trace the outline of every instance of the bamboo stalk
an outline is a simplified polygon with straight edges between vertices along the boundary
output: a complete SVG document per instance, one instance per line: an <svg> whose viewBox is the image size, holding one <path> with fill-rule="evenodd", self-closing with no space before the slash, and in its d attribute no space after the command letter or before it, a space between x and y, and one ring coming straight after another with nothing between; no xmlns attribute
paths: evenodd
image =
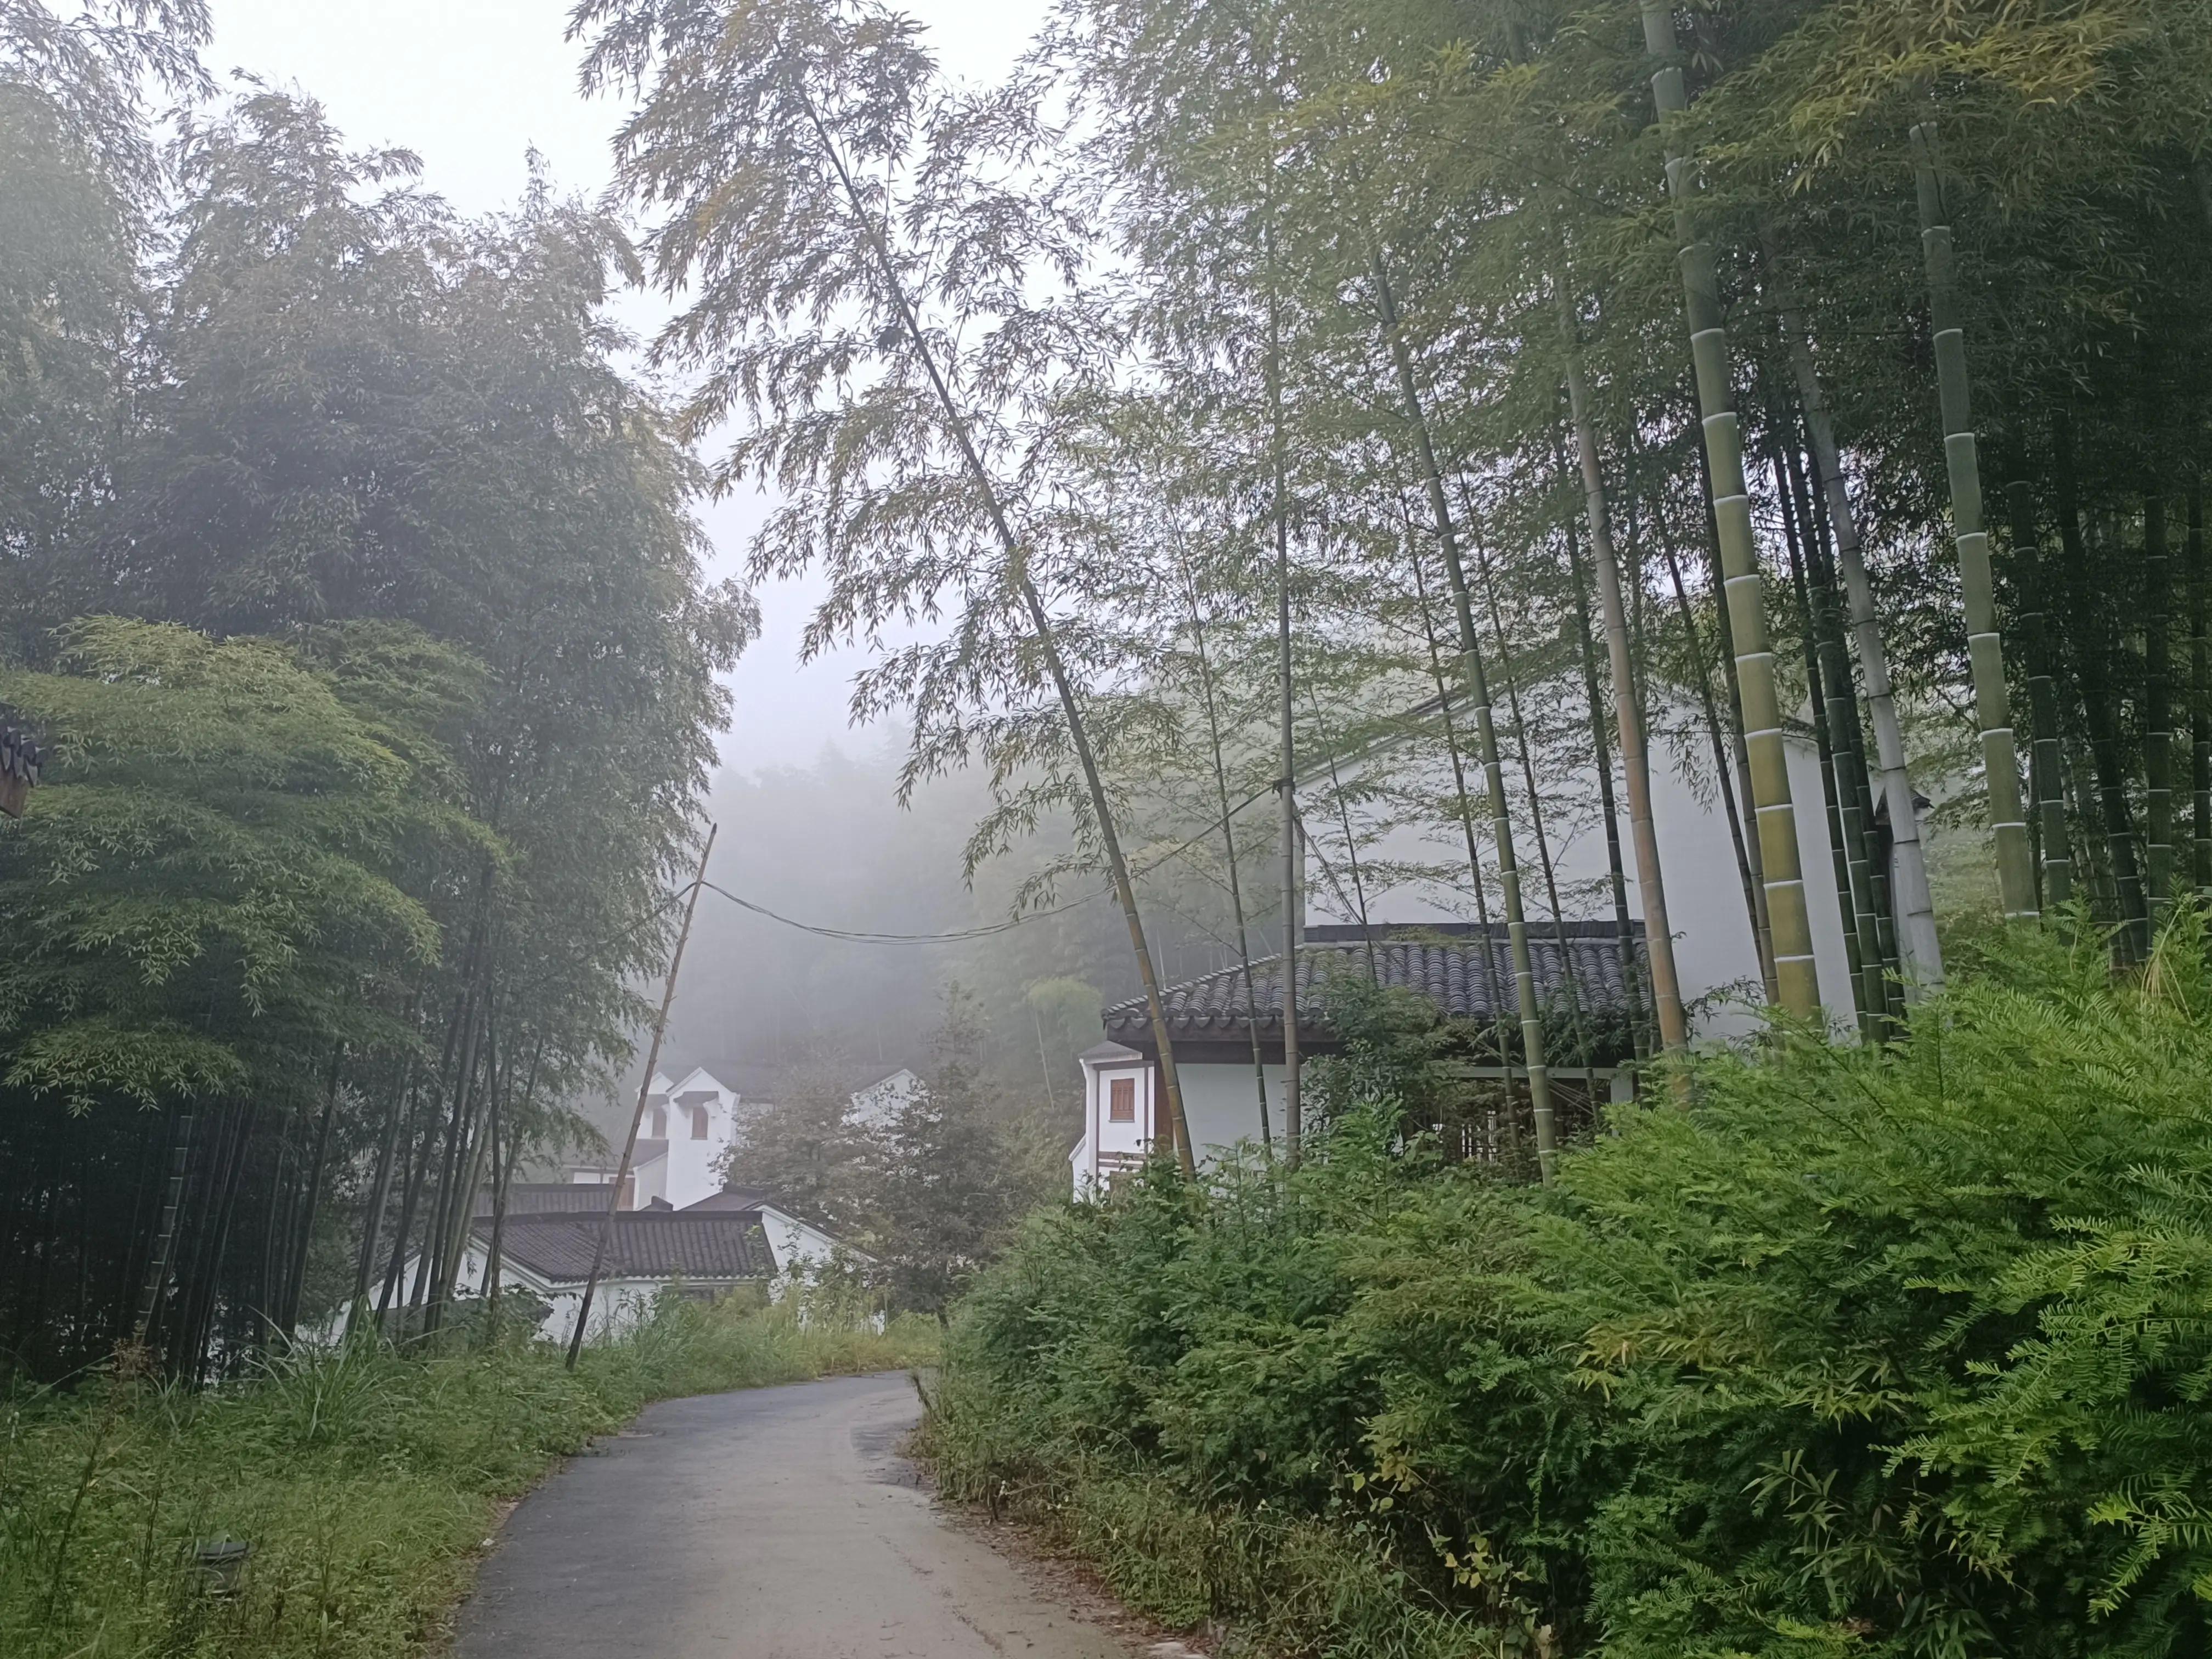
<svg viewBox="0 0 2212 1659"><path fill-rule="evenodd" d="M1829 663L1806 569L1809 526L1802 525L1791 477L1777 443L1770 458L1780 507L1790 578L1799 614L1803 666L1808 687L1831 848L1832 867L1855 1010L1863 1039L1873 1039L1883 1006L1878 996L1869 995L1861 922L1872 920L1864 902L1863 870L1855 870L1850 848L1856 830L1856 799L1847 797L1847 773L1839 752L1844 741L1833 725L1842 710L1830 706L1827 679Z"/></svg>
<svg viewBox="0 0 2212 1659"><path fill-rule="evenodd" d="M1782 454L1786 501L1791 504L1803 544L1807 620L1816 642L1818 684L1829 781L1838 809L1836 826L1852 914L1856 1000L1865 1014L1870 1036L1882 1036L1888 1011L1887 952L1882 924L1882 890L1876 882L1869 840L1870 795L1865 775L1863 738L1842 626L1836 614L1834 584L1825 540L1828 527L1793 439Z"/></svg>
<svg viewBox="0 0 2212 1659"><path fill-rule="evenodd" d="M1996 842L2002 908L2008 919L2031 919L2038 915L2032 856L2021 801L2017 756L2002 660L1971 404L1971 386L1955 287L1953 239L1935 159L1935 127L1923 122L1911 131L1954 537L1960 571L1971 674L1987 787L1989 824Z"/></svg>
<svg viewBox="0 0 2212 1659"><path fill-rule="evenodd" d="M173 1130L169 1172L148 1269L134 1317L131 1346L142 1348L146 1345L159 1303L167 1286L174 1255L184 1191L191 1151L196 1114L188 1109L179 1113Z"/></svg>
<svg viewBox="0 0 2212 1659"><path fill-rule="evenodd" d="M2030 786L2039 830L2045 903L2051 908L2062 908L2072 901L2075 877L2063 788L2063 756L2045 603L2045 588L2032 483L2017 478L2007 486L2012 534L2015 587L2020 596L2017 630L2027 661L2031 729Z"/></svg>
<svg viewBox="0 0 2212 1659"><path fill-rule="evenodd" d="M1477 547L1478 562L1498 651L1500 676L1504 684L1528 806L1530 823L1559 957L1562 987L1566 999L1569 1029L1582 1053L1586 1096L1594 1102L1595 1082L1591 1048L1583 1016L1578 983L1569 944L1531 746L1502 617L1496 576L1486 551Z"/></svg>
<svg viewBox="0 0 2212 1659"><path fill-rule="evenodd" d="M968 419L940 368L886 241L845 161L809 102L805 106L824 158L836 174L907 344L922 367L948 430L1008 564L1066 725L1142 986L1178 1160L1186 1176L1195 1176L1195 1166L1164 999L1129 871L1085 718L1059 645L1058 634L1029 573L1026 551L1014 532L995 483L976 449Z"/></svg>
<svg viewBox="0 0 2212 1659"><path fill-rule="evenodd" d="M1385 268L1378 254L1374 265L1382 326L1394 362L1423 472L1453 602L1461 647L1461 666L1469 697L1491 809L1493 842L1500 876L1541 1180L1551 1181L1557 1159L1554 1113L1514 839L1495 721L1468 584L1439 467Z"/></svg>
<svg viewBox="0 0 2212 1659"><path fill-rule="evenodd" d="M2200 894L2212 895L2212 631L2208 631L2208 595L2203 489L2193 482L2188 491L2185 548L2191 631L2190 727L2191 750L2193 884Z"/></svg>
<svg viewBox="0 0 2212 1659"><path fill-rule="evenodd" d="M1467 781L1463 750L1459 739L1419 550L1413 541L1409 519L1407 545L1432 680L1437 688L1443 728L1454 781L1456 815L1462 827L1485 960L1486 988L1497 1017L1492 1036L1500 1065L1510 1077L1512 1067L1511 1042L1501 993L1505 977L1497 959L1479 850L1475 812Z"/></svg>
<svg viewBox="0 0 2212 1659"><path fill-rule="evenodd" d="M1218 707L1204 635L1204 626L1196 581L1185 572L1192 616L1193 641L1208 732L1218 806L1236 933L1238 957L1245 993L1248 1034L1256 1091L1263 1152L1272 1158L1273 1148L1248 924L1242 889Z"/></svg>
<svg viewBox="0 0 2212 1659"><path fill-rule="evenodd" d="M1686 1053L1688 1033L1657 841L1644 730L1636 695L1627 622L1600 455L1589 410L1584 366L1571 308L1561 291L1561 326L1567 349L1567 389L1601 617L1604 623L1614 715L1628 799L1639 900L1646 921L1646 945L1655 1013L1662 1047L1669 1054ZM1617 837L1610 805L1611 781L1604 763L1601 738L1600 760L1609 836ZM1579 572L1576 577L1578 608L1583 603Z"/></svg>
<svg viewBox="0 0 2212 1659"><path fill-rule="evenodd" d="M1632 1032L1635 1054L1640 1062L1650 1054L1645 1018L1647 1008L1628 899L1605 710L1596 669L1587 586L1579 544L1571 520L1566 526L1571 582L1577 608L1578 647L1585 687L1607 853L1608 878L1617 932L1616 952L1626 996L1632 1012ZM1641 727L1641 710L1637 707L1632 672L1615 677L1616 708L1623 678L1626 679L1627 714ZM1627 668L1628 629L1624 611L1621 630L1623 668Z"/></svg>
<svg viewBox="0 0 2212 1659"><path fill-rule="evenodd" d="M1744 472L1741 433L1729 380L1728 346L1712 250L1697 232L1694 218L1695 173L1692 160L1670 141L1665 172L1673 198L1711 505L1717 530L1737 679L1741 688L1768 923L1772 939L1777 1002L1798 1018L1815 1018L1820 1002L1779 705ZM1640 8L1647 52L1656 64L1650 82L1661 121L1687 109L1687 97L1668 0L1643 0Z"/></svg>
<svg viewBox="0 0 2212 1659"><path fill-rule="evenodd" d="M1303 893L1297 826L1294 696L1286 464L1281 391L1279 304L1272 282L1273 246L1271 226L1266 234L1270 274L1267 367L1272 479L1271 514L1275 544L1278 664L1279 775L1277 780L1283 937L1279 996L1284 1061L1284 1149L1286 1165L1296 1169L1303 1153L1303 1115L1297 973L1303 925Z"/></svg>
<svg viewBox="0 0 2212 1659"><path fill-rule="evenodd" d="M1732 775L1728 748L1704 650L1701 631L1698 629L1676 552L1662 519L1660 537L1662 557L1668 569L1677 611L1698 670L1700 706L1716 770L1717 785L1736 863L1747 925L1764 977L1768 955L1763 938L1758 890Z"/></svg>
<svg viewBox="0 0 2212 1659"><path fill-rule="evenodd" d="M1878 873L1892 897L1891 919L1903 988L1908 1000L1942 987L1944 973L1918 822L1917 799L1908 772L1885 647L1855 512L1844 477L1832 421L1807 332L1785 301L1778 318L1788 349L1850 611L1851 642L1863 682L1865 702L1875 739L1874 778L1888 808L1890 842L1888 868Z"/></svg>
<svg viewBox="0 0 2212 1659"><path fill-rule="evenodd" d="M2144 564L2145 680L2142 718L2145 771L2146 877L2154 917L2163 914L2171 902L2176 860L2172 800L2172 731L2171 683L2172 582L2165 499L2154 491L2144 502Z"/></svg>
<svg viewBox="0 0 2212 1659"><path fill-rule="evenodd" d="M2088 556L2081 523L2070 419L2063 415L2054 424L2054 480L2063 569L2068 574L2077 649L2076 677L2081 685L2115 910L2124 953L2138 959L2148 950L2148 915L2136 849L2118 712L2111 683L2112 620L2090 582Z"/></svg>

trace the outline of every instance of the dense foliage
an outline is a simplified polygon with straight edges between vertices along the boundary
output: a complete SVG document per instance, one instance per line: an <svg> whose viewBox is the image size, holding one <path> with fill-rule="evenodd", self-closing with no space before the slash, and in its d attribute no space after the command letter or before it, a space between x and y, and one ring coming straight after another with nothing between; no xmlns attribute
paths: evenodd
<svg viewBox="0 0 2212 1659"><path fill-rule="evenodd" d="M1163 1167L1107 1202L1040 1215L957 1318L930 1444L951 1490L1058 1520L1127 1589L1179 1620L1227 1615L1295 1650L1365 1654L1598 1650L1624 1655L2187 1655L2204 1642L2208 1210L2203 1078L2212 1060L2212 983L2199 925L2170 929L2148 965L2116 983L2096 946L2020 945L1920 1009L1889 1051L1791 1043L1761 1060L1717 1056L1694 1067L1695 1109L1635 1109L1541 1189L1408 1158L1353 1103L1316 1161L1287 1182L1233 1170L1194 1189Z"/></svg>
<svg viewBox="0 0 2212 1659"><path fill-rule="evenodd" d="M654 401L617 364L624 343L601 306L635 264L618 225L537 185L512 214L470 222L418 188L404 151L352 152L313 101L254 86L218 102L197 66L207 16L196 3L99 5L68 19L37 3L0 6L0 700L51 754L26 820L0 828L0 889L10 948L0 974L0 1368L61 1376L139 1334L187 1376L236 1368L270 1329L356 1292L388 1303L388 1269L418 1247L434 1266L397 1318L440 1323L472 1193L581 1130L560 1103L629 1054L637 976L660 965L726 700L715 680L753 628L750 599L702 580L695 465ZM157 145L147 101L167 90L200 98Z"/></svg>

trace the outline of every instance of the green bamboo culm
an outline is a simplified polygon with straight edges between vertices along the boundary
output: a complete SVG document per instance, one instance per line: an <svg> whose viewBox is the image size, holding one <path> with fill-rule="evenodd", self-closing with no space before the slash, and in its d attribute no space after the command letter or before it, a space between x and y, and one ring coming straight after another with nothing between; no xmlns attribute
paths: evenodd
<svg viewBox="0 0 2212 1659"><path fill-rule="evenodd" d="M1983 510L1977 441L1972 422L1970 385L1955 287L1953 240L1936 162L1935 131L1924 122L1911 130L1955 541L1960 562L1972 681L1988 789L1990 825L1996 842L2002 910L2009 920L2038 916L2033 851L2022 809L2019 771L1996 621L1993 576Z"/></svg>
<svg viewBox="0 0 2212 1659"><path fill-rule="evenodd" d="M2202 487L2192 484L2188 494L2185 550L2191 631L2190 728L2191 748L2193 884L2200 894L2212 894L2212 631L2208 631L2208 592Z"/></svg>
<svg viewBox="0 0 2212 1659"><path fill-rule="evenodd" d="M2074 876L2070 833L2064 799L2063 746L2039 534L2031 483L2017 479L2008 486L2016 587L2020 596L2018 635L2027 660L2032 737L2030 783L2041 840L2040 857L2045 905L2055 909L2067 905L2073 896Z"/></svg>
<svg viewBox="0 0 2212 1659"><path fill-rule="evenodd" d="M2143 734L2145 772L2146 875L2154 918L2171 902L2176 860L2174 837L2172 690L2172 583L2165 501L2154 493L2146 499L2144 509L2144 665Z"/></svg>
<svg viewBox="0 0 2212 1659"><path fill-rule="evenodd" d="M1692 160L1670 142L1665 167L1675 218L1696 384L1744 722L1774 963L1776 1000L1785 1012L1802 1018L1817 1017L1820 1000L1775 673L1744 467L1741 425L1729 380L1728 347L1712 247L1698 235L1694 220L1695 172ZM1686 110L1687 98L1671 10L1665 0L1645 0L1640 9L1648 55L1656 63L1650 82L1660 120Z"/></svg>
<svg viewBox="0 0 2212 1659"><path fill-rule="evenodd" d="M1462 673L1474 720L1507 923L1508 947L1515 981L1540 1179L1550 1182L1557 1163L1555 1117L1517 858L1492 704L1461 549L1387 269L1378 254L1373 264L1381 324L1393 360L1429 499L1455 616Z"/></svg>

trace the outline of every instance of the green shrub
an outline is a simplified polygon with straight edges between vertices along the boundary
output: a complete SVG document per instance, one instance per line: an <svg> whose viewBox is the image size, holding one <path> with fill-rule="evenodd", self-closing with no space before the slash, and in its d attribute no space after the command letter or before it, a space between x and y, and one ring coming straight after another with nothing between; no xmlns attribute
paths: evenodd
<svg viewBox="0 0 2212 1659"><path fill-rule="evenodd" d="M411 1358L368 1342L298 1352L268 1362L250 1382L198 1394L128 1378L97 1377L72 1398L34 1392L0 1402L0 1651L13 1659L118 1659L193 1655L236 1659L382 1659L434 1648L495 1519L495 1503L526 1491L554 1459L618 1426L651 1399L900 1366L931 1352L936 1322L908 1322L881 1335L867 1322L841 1322L794 1297L765 1311L703 1305L672 1294L621 1342L586 1349L576 1372L565 1370L559 1350L517 1336L496 1346ZM224 1536L252 1544L234 1596L210 1596L193 1545Z"/></svg>
<svg viewBox="0 0 2212 1659"><path fill-rule="evenodd" d="M2182 916L2144 971L2115 981L2097 945L2008 939L1881 1053L1794 1039L1696 1062L1687 1111L1662 1088L1564 1164L1554 1188L1507 1185L1392 1147L1390 1102L1349 1110L1295 1177L1235 1167L1193 1188L1157 1169L1103 1203L1037 1218L956 1320L928 1443L950 1492L1047 1517L1147 1605L1173 1619L1232 1618L1285 1650L1426 1653L1558 1648L1630 1656L2190 1655L2203 1651L2212 1543L2212 982L2198 919Z"/></svg>

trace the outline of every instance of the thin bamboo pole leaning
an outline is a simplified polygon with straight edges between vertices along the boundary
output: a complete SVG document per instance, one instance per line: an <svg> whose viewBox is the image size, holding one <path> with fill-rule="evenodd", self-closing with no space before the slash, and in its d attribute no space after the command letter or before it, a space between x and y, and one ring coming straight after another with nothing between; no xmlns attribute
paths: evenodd
<svg viewBox="0 0 2212 1659"><path fill-rule="evenodd" d="M1487 789L1504 902L1540 1176L1547 1183L1552 1179L1557 1156L1554 1111L1516 855L1494 718L1470 592L1440 471L1421 404L1412 362L1385 267L1378 253L1373 264L1382 331L1391 353L1421 466L1448 577L1459 635L1462 671L1467 683Z"/></svg>
<svg viewBox="0 0 2212 1659"><path fill-rule="evenodd" d="M1620 842L1618 807L1613 785L1611 750L1592 641L1594 632L1589 610L1588 586L1583 568L1579 543L1571 520L1566 527L1570 568L1577 611L1579 654L1583 669L1606 847L1609 889L1615 913L1617 959L1632 1016L1632 1046L1639 1063L1650 1056L1643 973L1634 940ZM1631 711L1641 726L1641 709L1637 707L1632 672L1629 690Z"/></svg>
<svg viewBox="0 0 2212 1659"><path fill-rule="evenodd" d="M1875 739L1875 776L1888 810L1891 843L1886 883L1892 898L1900 974L1908 1000L1941 987L1944 975L1914 792L1907 769L1886 650L1854 509L1843 474L1832 421L1807 332L1786 301L1779 309L1778 324L1785 339L1837 556L1850 615L1850 635L1864 687L1864 699Z"/></svg>
<svg viewBox="0 0 2212 1659"><path fill-rule="evenodd" d="M1183 1175L1194 1177L1195 1165L1164 997L1097 754L1048 613L1029 572L1027 551L1015 534L996 485L975 446L966 414L954 395L906 289L885 237L828 131L809 101L805 107L824 158L835 171L897 320L896 326L923 369L946 427L1012 573L1066 722L1145 994L1170 1128Z"/></svg>
<svg viewBox="0 0 2212 1659"><path fill-rule="evenodd" d="M1869 793L1865 787L1862 737L1843 634L1836 616L1833 572L1826 557L1825 526L1793 434L1792 441L1778 445L1778 471L1786 508L1796 522L1803 554L1806 620L1814 637L1818 663L1810 665L1819 699L1829 784L1832 792L1838 854L1845 863L1845 889L1850 900L1856 994L1870 1035L1881 1036L1887 1010L1887 958L1869 841Z"/></svg>
<svg viewBox="0 0 2212 1659"><path fill-rule="evenodd" d="M1628 800L1638 895L1646 926L1646 955L1661 1046L1670 1054L1687 1052L1687 1024L1674 948L1657 840L1644 732L1637 699L1626 617L1601 465L1589 408L1584 364L1571 307L1562 289L1559 303L1563 343L1566 349L1566 381L1601 612L1605 629L1615 725Z"/></svg>
<svg viewBox="0 0 2212 1659"><path fill-rule="evenodd" d="M719 826L710 823L665 981L663 995L624 1147L601 1220L591 1267L580 1297L566 1355L566 1367L572 1371L577 1364L625 1183L630 1176L639 1133L659 1060L685 948Z"/></svg>
<svg viewBox="0 0 2212 1659"><path fill-rule="evenodd" d="M1775 674L1744 472L1741 426L1729 383L1728 347L1712 249L1697 233L1694 219L1695 171L1691 158L1669 142L1665 170L1673 202L1705 448L1711 472L1711 500L1717 526L1737 673L1741 692L1778 1004L1790 1014L1807 1020L1818 1016L1820 994ZM1656 64L1650 82L1661 121L1686 110L1687 100L1669 0L1643 0L1640 9L1647 52Z"/></svg>
<svg viewBox="0 0 2212 1659"><path fill-rule="evenodd" d="M1646 949L1655 1017L1662 1048L1668 1053L1686 1053L1687 1024L1674 953L1652 804L1645 732L1635 686L1628 629L1601 458L1589 407L1586 369L1575 307L1563 277L1566 264L1563 244L1553 278L1569 404L1607 645L1614 717L1629 805L1639 901L1646 922ZM1617 843L1617 827L1613 821L1601 721L1598 739L1609 842ZM1517 21L1509 28L1510 54L1516 63L1526 61L1525 33ZM1580 574L1577 571L1577 605L1581 606Z"/></svg>
<svg viewBox="0 0 2212 1659"><path fill-rule="evenodd" d="M2022 807L2017 756L2002 655L1971 401L1971 387L1955 287L1953 240L1936 162L1933 124L1921 123L1911 131L1954 534L1960 564L1972 680L1986 780L1990 828L1995 839L2002 909L2008 919L2033 919L2038 915L2032 850Z"/></svg>
<svg viewBox="0 0 2212 1659"><path fill-rule="evenodd" d="M1850 734L1844 727L1842 702L1832 694L1834 670L1841 665L1842 647L1828 636L1811 577L1813 532L1801 497L1793 498L1788 465L1778 452L1774 458L1775 483L1781 493L1783 538L1790 556L1790 585L1796 590L1805 664L1805 683L1813 700L1813 732L1820 757L1820 794L1827 811L1829 849L1834 871L1838 921L1843 925L1844 960L1850 971L1851 998L1857 1009L1861 1038L1878 1041L1886 1009L1879 952L1869 963L1866 946L1874 936L1874 911L1867 892L1866 836L1850 780Z"/></svg>
<svg viewBox="0 0 2212 1659"><path fill-rule="evenodd" d="M1302 1154L1303 1130L1297 972L1303 896L1296 790L1294 690L1286 467L1281 392L1279 306L1271 284L1268 313L1267 391L1270 406L1273 531L1275 541L1279 748L1277 786L1281 866L1282 948L1279 1000L1283 1052L1283 1132L1285 1163L1296 1169ZM1268 233L1270 273L1273 270L1273 232Z"/></svg>
<svg viewBox="0 0 2212 1659"><path fill-rule="evenodd" d="M185 1185L191 1153L196 1111L188 1108L179 1113L173 1133L170 1165L155 1238L133 1322L132 1346L143 1348L147 1342L161 1297L167 1289L174 1255Z"/></svg>
<svg viewBox="0 0 2212 1659"><path fill-rule="evenodd" d="M1239 870L1218 708L1210 664L1206 654L1200 596L1195 579L1185 572L1191 610L1193 641L1207 726L1229 889L1236 931L1237 953L1245 993L1248 1031L1256 1091L1262 1152L1272 1160L1273 1146L1248 926Z"/></svg>
<svg viewBox="0 0 2212 1659"><path fill-rule="evenodd" d="M1451 700L1423 572L1420 551L1413 538L1411 517L1407 514L1407 550L1432 679L1454 783L1454 807L1462 831L1484 956L1485 989L1491 1000L1495 1017L1492 1036L1500 1067L1506 1072L1510 1088L1511 1061L1510 1031L1499 990L1504 979L1497 958L1480 860L1474 810L1467 781L1464 756L1451 715Z"/></svg>

